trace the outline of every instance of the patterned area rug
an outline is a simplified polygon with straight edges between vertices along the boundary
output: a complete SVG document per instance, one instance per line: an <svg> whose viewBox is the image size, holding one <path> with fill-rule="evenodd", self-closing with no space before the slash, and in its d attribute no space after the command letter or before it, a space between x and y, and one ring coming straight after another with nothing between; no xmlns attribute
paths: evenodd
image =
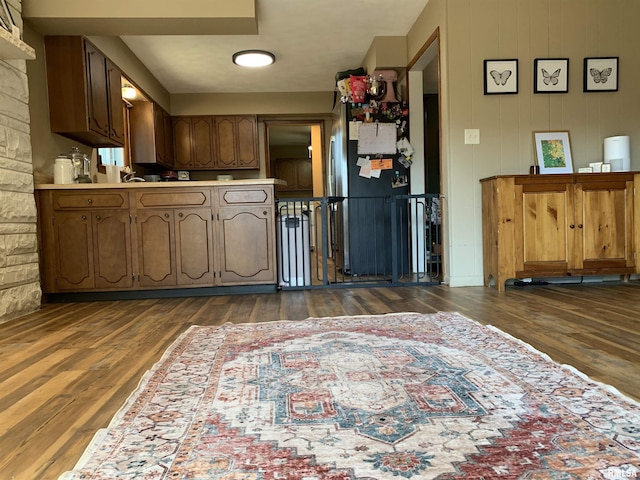
<svg viewBox="0 0 640 480"><path fill-rule="evenodd" d="M98 434L74 471L60 477L66 479L322 480L429 479L481 479L580 480L635 478L640 476L640 405L564 366L560 366L527 345L491 327L483 326L456 313L404 314L314 319L298 322L279 322L190 328L169 349L106 430Z"/></svg>

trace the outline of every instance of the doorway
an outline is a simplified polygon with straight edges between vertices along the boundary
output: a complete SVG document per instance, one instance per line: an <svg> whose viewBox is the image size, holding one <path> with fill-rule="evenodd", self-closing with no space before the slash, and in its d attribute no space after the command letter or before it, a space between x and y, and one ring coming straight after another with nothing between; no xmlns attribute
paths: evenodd
<svg viewBox="0 0 640 480"><path fill-rule="evenodd" d="M288 185L276 187L277 198L316 197L322 197L325 193L325 173L323 139L323 121L307 121L265 120L266 158L267 176L277 178L286 181Z"/></svg>
<svg viewBox="0 0 640 480"><path fill-rule="evenodd" d="M441 121L441 106L439 30L435 31L407 67L410 105L411 142L422 157L422 161L412 167L412 194L419 194L423 193L436 195L432 205L432 210L428 212L428 223L431 227L427 245L423 249L437 261L440 267L440 279L446 283L447 278L447 266L450 262L446 255L446 240L443 210L445 195L443 176Z"/></svg>

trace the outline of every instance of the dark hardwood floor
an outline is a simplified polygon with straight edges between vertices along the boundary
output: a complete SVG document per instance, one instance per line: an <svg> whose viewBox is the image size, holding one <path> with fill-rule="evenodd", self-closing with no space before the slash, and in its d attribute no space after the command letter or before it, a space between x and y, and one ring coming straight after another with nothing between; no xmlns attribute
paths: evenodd
<svg viewBox="0 0 640 480"><path fill-rule="evenodd" d="M483 287L450 288L445 286L431 287L366 288L279 292L274 294L54 304L46 304L37 312L0 325L0 480L56 480L61 473L72 468L97 430L106 426L142 377L180 333L192 325L217 325L227 322L261 322L277 320L299 320L311 317L369 314L409 311L425 313L440 311L457 311L482 323L491 324L546 353L557 362L570 364L596 380L612 385L630 397L640 400L640 283L632 282L564 286L510 287L503 294Z"/></svg>

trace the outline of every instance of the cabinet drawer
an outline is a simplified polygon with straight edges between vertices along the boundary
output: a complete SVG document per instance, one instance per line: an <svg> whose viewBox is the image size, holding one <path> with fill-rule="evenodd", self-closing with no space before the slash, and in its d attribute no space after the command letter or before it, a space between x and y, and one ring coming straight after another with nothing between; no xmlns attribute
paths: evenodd
<svg viewBox="0 0 640 480"><path fill-rule="evenodd" d="M144 208L175 207L211 206L211 194L210 190L182 190L176 191L173 189L159 189L140 192L136 193L137 208Z"/></svg>
<svg viewBox="0 0 640 480"><path fill-rule="evenodd" d="M256 186L240 187L222 187L217 189L218 202L221 207L230 206L257 205L273 205L273 186Z"/></svg>
<svg viewBox="0 0 640 480"><path fill-rule="evenodd" d="M101 208L120 209L124 209L129 208L129 197L128 192L124 191L99 191L84 192L52 192L53 210L80 209L84 208L91 209Z"/></svg>

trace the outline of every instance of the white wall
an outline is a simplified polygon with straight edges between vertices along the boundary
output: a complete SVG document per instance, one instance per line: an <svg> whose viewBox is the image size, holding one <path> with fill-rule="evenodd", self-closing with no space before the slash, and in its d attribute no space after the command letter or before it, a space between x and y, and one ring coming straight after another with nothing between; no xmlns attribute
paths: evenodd
<svg viewBox="0 0 640 480"><path fill-rule="evenodd" d="M525 174L534 160L532 132L543 130L566 130L570 131L574 169L602 159L602 144L605 137L613 135L631 135L632 169L640 169L640 99L636 86L640 81L640 29L636 26L640 13L640 3L636 0L430 0L407 37L409 59L413 59L436 28L440 28L442 160L443 189L446 196L445 220L448 255L447 274L449 285L482 285L481 178L503 174ZM620 83L618 92L584 93L582 86L584 57L620 56ZM517 58L519 62L519 93L515 95L484 95L483 76L483 59ZM569 92L565 94L533 94L533 63L536 58L569 58ZM464 131L467 127L480 129L481 144L464 145Z"/></svg>

